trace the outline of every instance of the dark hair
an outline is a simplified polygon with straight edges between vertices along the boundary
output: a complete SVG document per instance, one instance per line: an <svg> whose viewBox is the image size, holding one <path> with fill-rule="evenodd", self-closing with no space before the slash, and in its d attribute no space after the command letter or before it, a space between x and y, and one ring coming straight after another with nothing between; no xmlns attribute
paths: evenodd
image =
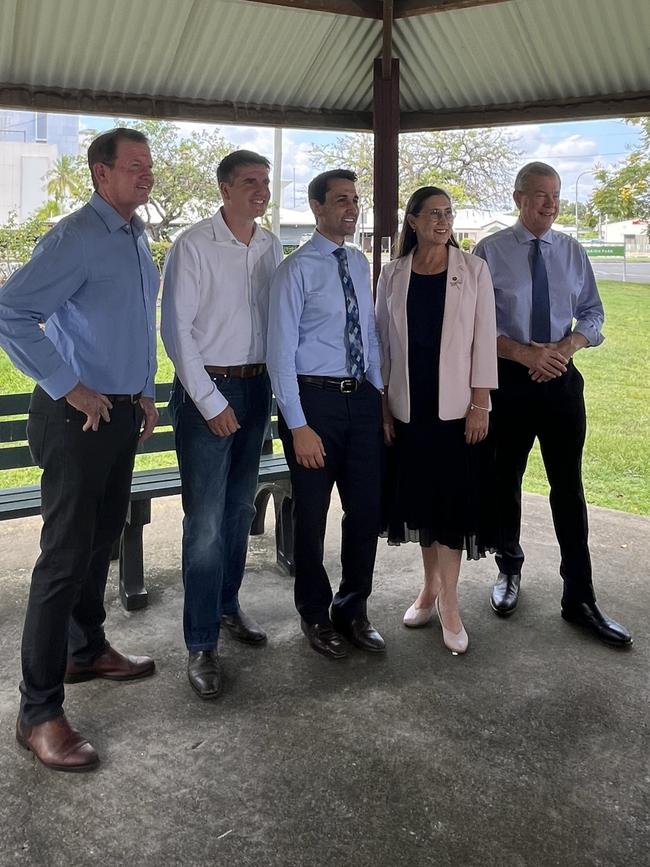
<svg viewBox="0 0 650 867"><path fill-rule="evenodd" d="M232 185L235 179L236 170L245 165L259 165L263 166L268 170L271 166L270 161L265 157L255 152L247 150L238 150L229 154L221 160L217 167L217 179L219 184L224 183Z"/></svg>
<svg viewBox="0 0 650 867"><path fill-rule="evenodd" d="M521 192L525 193L528 187L530 177L535 175L537 176L552 177L561 183L560 177L557 171L551 166L545 163L537 161L534 161L527 164L520 169L516 177L514 188L516 192Z"/></svg>
<svg viewBox="0 0 650 867"><path fill-rule="evenodd" d="M325 203L327 192L329 188L329 182L334 179L341 179L356 182L358 178L356 173L350 170L342 169L336 169L324 172L315 177L309 184L308 189L308 201L315 200L321 204Z"/></svg>
<svg viewBox="0 0 650 867"><path fill-rule="evenodd" d="M101 163L113 166L116 158L118 145L121 140L127 140L143 144L148 144L147 136L143 133L132 128L118 127L99 135L93 139L88 149L88 163L94 188L97 189L93 170L94 164Z"/></svg>
<svg viewBox="0 0 650 867"><path fill-rule="evenodd" d="M415 231L409 224L407 218L409 215L418 216L420 213L425 200L432 196L445 196L451 204L451 199L448 193L444 189L432 186L426 186L416 190L409 199L405 210L402 230L399 238L397 256L400 257L406 256L417 245L417 239ZM452 232L447 245L458 248L458 244Z"/></svg>

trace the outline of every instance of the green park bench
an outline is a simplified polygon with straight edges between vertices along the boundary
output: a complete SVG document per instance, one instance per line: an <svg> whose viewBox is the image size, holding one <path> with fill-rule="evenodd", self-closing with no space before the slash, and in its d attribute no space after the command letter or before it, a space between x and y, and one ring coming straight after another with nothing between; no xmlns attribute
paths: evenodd
<svg viewBox="0 0 650 867"><path fill-rule="evenodd" d="M125 526L114 559L119 559L119 590L122 602L127 611L142 608L147 604L143 552L143 526L151 522L151 499L181 494L181 486L178 468L175 464L168 467L136 471L133 476L130 502ZM256 513L251 528L252 536L264 533L265 517L268 500L274 498L276 557L279 567L293 575L293 536L291 518L291 489L288 469L283 453L273 453L273 443L278 440L276 403L274 399L269 433L261 456L255 502ZM26 425L30 394L0 395L0 471L35 466L26 441ZM13 488L0 488L0 520L39 515L41 510L40 484ZM160 414L160 421L155 431L140 449L139 453L160 453L174 450L174 438L167 406L172 383L156 385L156 400Z"/></svg>

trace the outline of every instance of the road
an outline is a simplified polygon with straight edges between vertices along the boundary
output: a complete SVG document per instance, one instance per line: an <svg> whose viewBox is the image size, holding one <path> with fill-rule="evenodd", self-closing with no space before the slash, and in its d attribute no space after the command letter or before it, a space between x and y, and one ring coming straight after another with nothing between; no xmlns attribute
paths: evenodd
<svg viewBox="0 0 650 867"><path fill-rule="evenodd" d="M595 275L597 279L602 279L618 281L624 281L623 266L623 260L600 260L596 258L590 260ZM629 261L626 264L627 282L650 283L650 262L643 262L633 263Z"/></svg>

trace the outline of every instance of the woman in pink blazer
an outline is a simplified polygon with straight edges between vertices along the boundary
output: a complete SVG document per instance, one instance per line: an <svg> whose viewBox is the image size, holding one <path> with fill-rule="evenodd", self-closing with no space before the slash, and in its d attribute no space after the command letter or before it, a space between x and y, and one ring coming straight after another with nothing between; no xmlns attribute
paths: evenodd
<svg viewBox="0 0 650 867"><path fill-rule="evenodd" d="M423 547L424 587L404 616L405 626L424 626L437 611L445 644L453 653L464 653L469 642L459 614L457 588L462 549L473 559L483 555L495 542L489 523L489 490L490 448L487 440L491 390L497 387L496 323L493 288L486 262L459 249L452 232L454 214L448 193L436 187L422 187L411 196L406 209L397 258L383 267L377 289L376 315L383 352L384 408L384 436L391 447L386 495L386 532L390 545L416 540Z"/></svg>

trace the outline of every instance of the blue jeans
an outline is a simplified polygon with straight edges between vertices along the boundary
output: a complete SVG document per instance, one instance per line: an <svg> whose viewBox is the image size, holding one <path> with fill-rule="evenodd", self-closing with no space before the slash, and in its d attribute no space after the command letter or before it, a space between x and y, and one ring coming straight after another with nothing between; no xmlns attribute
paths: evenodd
<svg viewBox="0 0 650 867"><path fill-rule="evenodd" d="M169 407L173 422L182 486L183 521L182 566L184 589L184 636L188 651L206 651L216 648L222 614L233 614L239 610L238 593L243 578L249 532L255 512L254 503L262 444L270 412L271 392L267 374L245 379L215 376L215 382L235 413L241 428L229 437L219 437L213 433L179 381L175 380Z"/></svg>

